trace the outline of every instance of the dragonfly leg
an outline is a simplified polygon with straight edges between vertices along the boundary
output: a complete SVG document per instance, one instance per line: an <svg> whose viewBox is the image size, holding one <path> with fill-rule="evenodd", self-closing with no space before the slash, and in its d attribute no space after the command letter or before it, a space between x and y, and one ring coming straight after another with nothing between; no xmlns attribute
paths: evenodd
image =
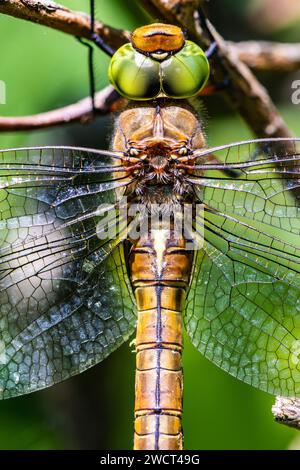
<svg viewBox="0 0 300 470"><path fill-rule="evenodd" d="M199 96L210 96L214 94L222 91L227 88L230 84L230 80L226 77L224 80L218 83L212 84L207 85L200 93ZM213 41L205 52L206 58L210 59L217 53L218 47L217 43Z"/></svg>
<svg viewBox="0 0 300 470"><path fill-rule="evenodd" d="M115 52L116 51L107 44L105 42L96 32L95 34L95 0L90 0L90 7L91 27L91 34L90 38L92 42L104 52L110 56L113 56Z"/></svg>
<svg viewBox="0 0 300 470"><path fill-rule="evenodd" d="M93 56L94 50L92 45L86 42L82 39L81 38L77 38L79 42L88 48L88 64L89 76L90 94L92 106L92 110L93 116L96 112L95 97L95 78L93 62Z"/></svg>
<svg viewBox="0 0 300 470"><path fill-rule="evenodd" d="M214 84L210 84L204 87L203 89L199 94L199 96L210 96L214 94L222 91L227 88L230 84L230 83L229 79L226 79L221 82Z"/></svg>
<svg viewBox="0 0 300 470"><path fill-rule="evenodd" d="M94 51L93 46L81 38L77 37L78 41L83 45L88 48L88 66L89 74L90 94L92 106L92 112L94 116L96 112L95 99L95 78L93 58ZM91 25L90 23L91 39L94 34L95 14L95 4L94 0L90 0L90 9Z"/></svg>
<svg viewBox="0 0 300 470"><path fill-rule="evenodd" d="M217 52L218 46L216 42L214 40L214 43L213 41L205 52L206 57L207 59L211 59L212 56Z"/></svg>
<svg viewBox="0 0 300 470"><path fill-rule="evenodd" d="M96 45L104 52L110 56L113 56L115 52L116 51L107 44L105 42L98 34L94 33L91 34L91 39L95 45Z"/></svg>
<svg viewBox="0 0 300 470"><path fill-rule="evenodd" d="M218 45L214 38L210 32L207 28L206 22L206 18L204 14L201 9L197 9L197 14L195 18L197 24L200 30L205 30L211 40L210 44L205 52L206 57L209 61L217 54L218 50ZM227 88L230 84L230 80L226 77L222 82L214 84L210 84L203 89L199 95L200 96L209 96L221 91ZM226 72L224 68L225 77L226 76Z"/></svg>
<svg viewBox="0 0 300 470"><path fill-rule="evenodd" d="M86 47L88 48L88 67L89 73L90 93L92 105L92 112L94 116L97 111L95 103L95 84L94 61L93 63L94 55L94 49L92 45L88 42L78 37L78 41ZM111 56L116 52L109 46L105 42L99 35L95 33L95 0L90 0L90 16L91 20L90 29L90 40L98 47L107 54Z"/></svg>

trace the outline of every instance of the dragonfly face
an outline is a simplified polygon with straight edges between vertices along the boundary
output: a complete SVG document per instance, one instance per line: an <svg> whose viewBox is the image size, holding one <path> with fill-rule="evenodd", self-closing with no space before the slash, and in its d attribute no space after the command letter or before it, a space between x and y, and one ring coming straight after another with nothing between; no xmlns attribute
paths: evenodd
<svg viewBox="0 0 300 470"><path fill-rule="evenodd" d="M277 139L243 142L206 150L200 119L185 103L158 97L150 106L131 104L117 119L111 151L58 147L5 150L0 152L0 383L2 398L24 394L55 384L94 365L109 355L137 330L136 345L137 358L135 424L135 449L182 449L182 330L184 325L195 347L214 363L232 375L269 393L296 396L300 394L300 367L299 352L300 330L300 278L299 139ZM162 24L136 31L129 46L132 55L138 53L151 61L149 69L142 69L141 84L136 100L150 98L147 72L160 71L151 82L157 96L166 91L162 63L177 58L187 46L177 28L166 26L166 44L162 40ZM111 77L125 89L131 83L132 71L126 50L112 59ZM185 209L191 208L188 231L178 231L177 218L186 223ZM178 83L192 96L194 87L181 82L183 76L179 68ZM140 208L134 233L135 214L131 210L136 203ZM166 54L170 57L166 59L155 55ZM191 245L189 238L198 240Z"/></svg>
<svg viewBox="0 0 300 470"><path fill-rule="evenodd" d="M193 42L185 40L182 32L178 27L160 24L138 28L132 35L132 42L124 45L114 54L109 67L109 79L119 93L128 99L145 101L164 96L175 99L184 99L198 94L204 87L209 77L210 69L204 51Z"/></svg>

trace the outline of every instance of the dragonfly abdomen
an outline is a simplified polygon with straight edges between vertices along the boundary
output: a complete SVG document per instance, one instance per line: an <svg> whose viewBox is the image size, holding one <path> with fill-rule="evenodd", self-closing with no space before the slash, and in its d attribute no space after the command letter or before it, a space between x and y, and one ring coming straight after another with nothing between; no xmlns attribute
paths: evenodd
<svg viewBox="0 0 300 470"><path fill-rule="evenodd" d="M175 241L172 236L167 237L163 230L157 230L154 236L142 237L134 246L131 253L131 277L137 303L138 313L138 321L136 343L137 358L136 363L135 436L134 449L139 450L180 450L183 446L183 437L181 424L183 387L182 358L183 341L182 334L182 310L190 275L192 254L183 248L185 244L183 239Z"/></svg>

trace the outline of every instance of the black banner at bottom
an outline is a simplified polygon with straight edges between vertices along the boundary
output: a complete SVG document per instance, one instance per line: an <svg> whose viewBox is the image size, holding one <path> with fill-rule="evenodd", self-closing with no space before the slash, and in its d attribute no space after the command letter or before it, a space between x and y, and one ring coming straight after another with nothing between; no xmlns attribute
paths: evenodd
<svg viewBox="0 0 300 470"><path fill-rule="evenodd" d="M184 467L188 465L198 466L210 464L230 464L249 465L257 463L261 464L265 463L269 465L271 461L276 461L277 464L282 464L286 467L290 464L295 464L299 466L300 460L300 451L185 451L179 452L165 451L148 451L144 452L138 451L35 451L0 451L0 457L1 465L8 464L29 464L34 468L34 464L43 465L54 465L56 464L71 465L75 467L88 465L88 468L100 468L107 465L125 468L134 468L151 465L178 465Z"/></svg>

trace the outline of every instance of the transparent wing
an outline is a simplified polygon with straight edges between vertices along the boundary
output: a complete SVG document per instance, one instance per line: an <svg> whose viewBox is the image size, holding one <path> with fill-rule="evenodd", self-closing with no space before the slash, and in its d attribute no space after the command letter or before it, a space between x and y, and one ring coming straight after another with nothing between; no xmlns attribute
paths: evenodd
<svg viewBox="0 0 300 470"><path fill-rule="evenodd" d="M117 154L68 148L42 148L38 149L23 149L0 152L0 395L5 398L30 392L56 383L82 371L103 359L127 339L134 330L135 324L134 304L125 264L121 234L122 220L114 237L103 229L103 206L108 214L114 214L114 204L116 200L116 190L129 184L119 164Z"/></svg>
<svg viewBox="0 0 300 470"><path fill-rule="evenodd" d="M300 140L266 140L250 141L245 143L211 149L217 163L206 163L207 151L198 159L204 161L194 167L204 175L189 178L195 189L197 196L211 207L221 212L245 217L252 221L263 222L274 228L282 228L299 235L300 226L299 209L297 201L299 197Z"/></svg>
<svg viewBox="0 0 300 470"><path fill-rule="evenodd" d="M196 212L195 228L203 232L203 249L196 254L194 274L187 300L185 315L186 327L194 345L208 358L224 370L243 381L273 394L300 396L300 209L298 203L299 173L299 141L259 141L260 147L253 153L254 143L248 143L214 149L215 161L211 164L205 162L205 156L201 156L201 160L191 180L198 198L204 206Z"/></svg>

